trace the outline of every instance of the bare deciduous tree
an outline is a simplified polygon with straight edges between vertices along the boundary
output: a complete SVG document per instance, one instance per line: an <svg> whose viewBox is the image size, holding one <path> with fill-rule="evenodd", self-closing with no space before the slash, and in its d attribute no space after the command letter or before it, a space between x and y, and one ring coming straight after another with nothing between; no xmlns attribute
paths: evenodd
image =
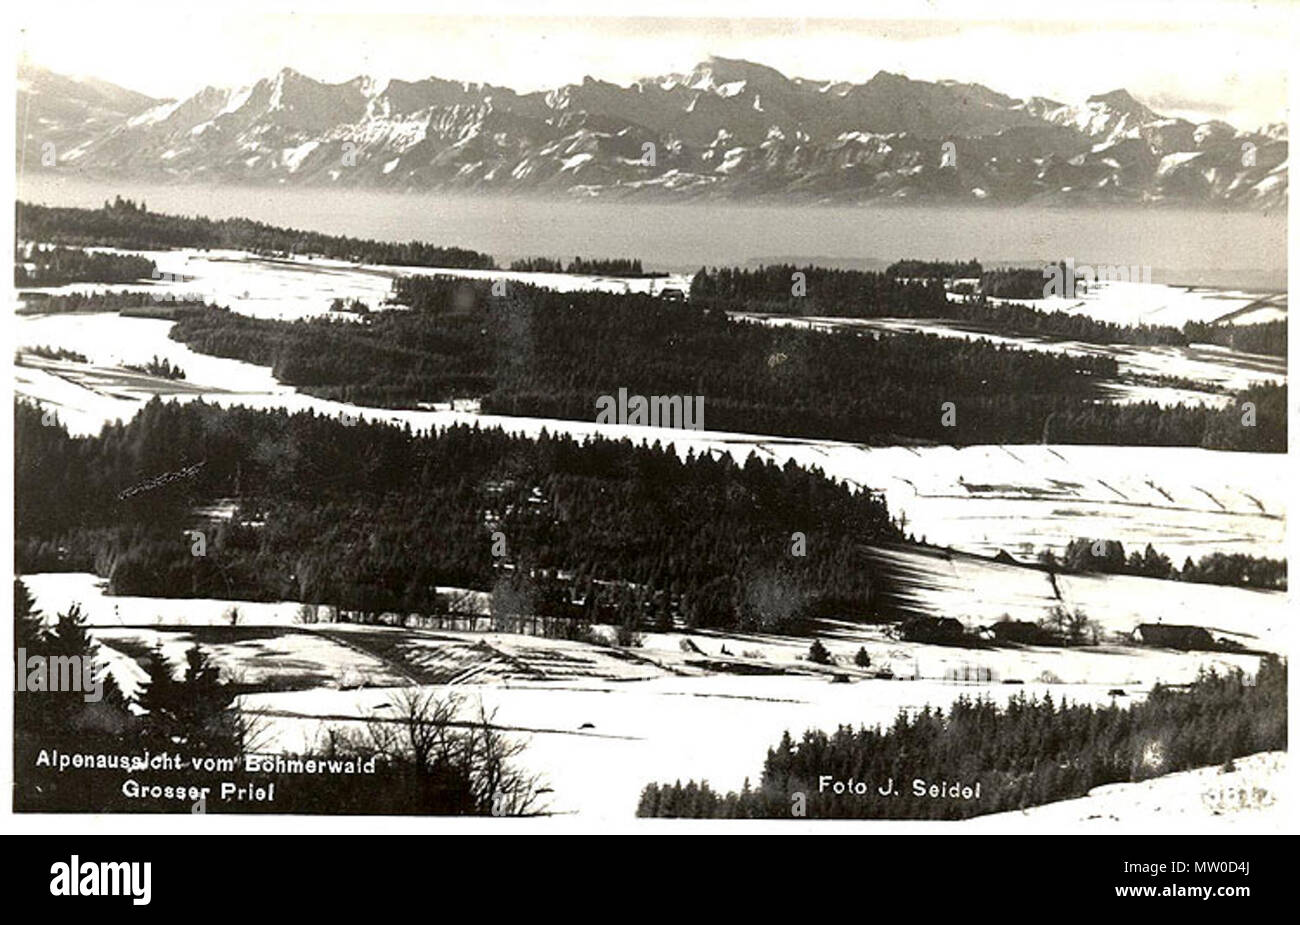
<svg viewBox="0 0 1300 925"><path fill-rule="evenodd" d="M538 778L520 769L514 760L525 750L526 742L508 739L495 723L495 711L489 712L479 700L475 718L462 721L465 700L457 694L440 695L434 690L412 687L393 692L386 715L368 720L364 739L332 733L326 747L378 755L393 762L409 762L418 776L432 776L449 770L460 773L469 783L474 803L480 812L496 815L534 815L543 811Z"/></svg>

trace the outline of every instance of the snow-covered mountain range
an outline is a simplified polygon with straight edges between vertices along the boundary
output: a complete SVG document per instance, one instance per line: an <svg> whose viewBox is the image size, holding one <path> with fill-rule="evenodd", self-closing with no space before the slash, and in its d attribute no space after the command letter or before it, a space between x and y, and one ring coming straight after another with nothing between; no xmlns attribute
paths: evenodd
<svg viewBox="0 0 1300 925"><path fill-rule="evenodd" d="M1288 136L1283 124L1245 132L1218 120L1200 124L1157 114L1123 89L1102 93L1076 105L1038 97L1019 100L977 84L921 81L882 71L863 84L793 79L759 63L712 57L690 70L620 86L591 78L547 91L519 93L504 87L437 79L380 82L364 77L329 85L287 68L244 89L209 88L184 100L157 100L99 81L77 80L28 66L19 71L18 157L25 170L72 170L99 177L151 182L194 182L528 193L610 198L786 200L848 203L878 199L947 201L1226 204L1272 209L1286 205Z"/></svg>

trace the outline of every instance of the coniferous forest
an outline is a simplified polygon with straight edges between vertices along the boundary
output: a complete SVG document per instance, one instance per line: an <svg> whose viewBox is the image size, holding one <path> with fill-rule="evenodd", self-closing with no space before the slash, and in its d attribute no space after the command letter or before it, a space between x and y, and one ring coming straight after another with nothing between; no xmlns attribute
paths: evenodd
<svg viewBox="0 0 1300 925"><path fill-rule="evenodd" d="M638 277L657 274L646 274L643 269L641 260L636 258L591 258L575 257L566 265L559 258L534 257L517 259L511 262L509 268L514 271L598 275L611 275L623 277Z"/></svg>
<svg viewBox="0 0 1300 925"><path fill-rule="evenodd" d="M274 226L242 218L220 219L166 215L148 211L147 205L119 197L96 210L66 207L55 207L19 202L16 207L16 239L77 246L89 245L148 250L187 247L205 249L238 249L269 256L305 254L384 265L492 269L496 264L490 256L459 247L442 247L419 241L402 243L373 241Z"/></svg>
<svg viewBox="0 0 1300 925"><path fill-rule="evenodd" d="M1049 549L1039 557L1043 564L1074 571L1133 575L1198 583L1230 585L1260 589L1287 590L1287 565L1285 559L1274 559L1238 553L1212 552L1194 561L1188 556L1180 569L1149 542L1141 554L1135 548L1125 557L1123 544L1118 541L1076 537L1070 541L1059 560Z"/></svg>
<svg viewBox="0 0 1300 925"><path fill-rule="evenodd" d="M363 404L404 407L456 398L480 398L487 413L595 420L597 398L626 387L633 394L704 395L706 429L875 443L915 440L955 444L1040 442L1188 446L1275 452L1285 451L1285 386L1255 386L1225 410L1185 406L1163 408L1153 402L1118 405L1102 402L1100 386L1118 375L1110 357L1061 355L925 334L888 335L781 329L729 318L725 312L638 295L558 292L512 283L505 297L492 296L489 284L433 276L396 279L393 300L411 309L371 314L364 325L333 319L283 322L212 311L179 311L171 336L196 350L270 366L278 379L318 396ZM1243 426L1241 406L1254 403L1254 426ZM881 286L909 285L882 278ZM909 290L924 298L924 287Z"/></svg>
<svg viewBox="0 0 1300 925"><path fill-rule="evenodd" d="M163 403L155 398L128 424L109 425L96 437L74 438L25 403L17 406L16 532L18 572L91 570L108 579L111 594L301 601L338 607L348 618L366 622L385 612L431 614L447 609L438 585L487 590L507 581L538 615L582 622L784 628L829 611L871 620L881 586L859 551L864 544L900 538L881 499L797 467L707 455L680 458L674 450L595 438L584 443L544 433L537 440L465 425L426 435L389 424L341 421L304 412L225 410L202 403ZM232 498L238 507L228 521L205 522L193 513L197 505ZM792 534L798 531L807 554L792 556ZM767 597L755 589L774 586L787 593ZM203 533L202 553L195 554L195 533Z"/></svg>
<svg viewBox="0 0 1300 925"><path fill-rule="evenodd" d="M1237 351L1283 357L1287 356L1288 340L1288 320L1278 320L1241 325L1229 323L1216 325L1189 322L1183 327L1189 339L1199 343L1212 344Z"/></svg>
<svg viewBox="0 0 1300 925"><path fill-rule="evenodd" d="M931 261L912 259L901 259L889 265L885 271L888 276L903 278L934 279L980 278L984 271L979 261L975 259L966 262L956 261Z"/></svg>
<svg viewBox="0 0 1300 925"><path fill-rule="evenodd" d="M1047 311L1015 303L988 301L988 297L1034 297L1042 294L1042 270L990 271L982 275L982 284L989 287L955 302L948 298L944 280L954 274L981 276L978 262L968 265L902 260L882 273L779 264L754 268L700 268L691 284L691 299L703 305L731 310L848 318L906 318L950 321L981 332L1080 341L1088 343L1187 346L1189 335L1173 326L1122 325L1060 310ZM1022 281L1020 290L1004 295L1000 287L1007 277ZM1026 278L1037 281L1032 289L1023 288Z"/></svg>
<svg viewBox="0 0 1300 925"><path fill-rule="evenodd" d="M157 271L153 261L138 255L89 252L78 248L51 246L31 248L29 252L20 255L15 264L14 286L55 286L80 282L124 283L149 278Z"/></svg>

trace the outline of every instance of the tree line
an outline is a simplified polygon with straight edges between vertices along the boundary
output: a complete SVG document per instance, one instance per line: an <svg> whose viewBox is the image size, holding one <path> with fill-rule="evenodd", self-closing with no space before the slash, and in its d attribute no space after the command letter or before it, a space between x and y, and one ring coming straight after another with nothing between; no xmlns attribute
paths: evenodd
<svg viewBox="0 0 1300 925"><path fill-rule="evenodd" d="M1287 665L1272 655L1262 658L1254 679L1238 670L1225 674L1204 671L1195 682L1182 688L1158 685L1142 703L1124 707L1057 701L1050 695L1014 698L1004 707L984 699L960 698L946 711L928 706L913 714L902 711L888 728L839 726L833 733L809 729L797 743L788 733L768 752L758 787L722 794L703 782L650 783L643 791L637 811L641 817L706 818L853 818L961 819L1080 797L1099 785L1136 781L1207 765L1226 765L1234 758L1287 747ZM918 778L928 783L952 782L981 787L979 800L915 797L911 784ZM824 780L866 782L864 793L820 786ZM877 790L892 781L900 796L882 796Z"/></svg>
<svg viewBox="0 0 1300 925"><path fill-rule="evenodd" d="M1044 297L1046 277L1041 267L1008 267L986 271L980 275L978 292L982 297L1009 299L1038 299ZM1076 286L1079 292L1085 291L1086 280L1076 280ZM1059 264L1062 274L1064 274L1064 264Z"/></svg>
<svg viewBox="0 0 1300 925"><path fill-rule="evenodd" d="M14 287L33 286L56 286L72 283L125 283L153 277L156 273L156 266L153 261L139 255L92 252L78 248L62 246L33 246L24 254L20 252L15 258Z"/></svg>
<svg viewBox="0 0 1300 925"><path fill-rule="evenodd" d="M636 277L645 276L641 260L637 258L590 258L574 257L567 266L559 258L534 257L515 260L510 263L509 268L514 271L560 273Z"/></svg>
<svg viewBox="0 0 1300 925"><path fill-rule="evenodd" d="M280 227L244 218L214 219L196 216L189 217L149 212L144 205L119 197L97 209L56 207L20 202L16 205L17 239L63 244L108 246L129 249L162 249L183 248L243 250L265 256L311 255L371 264L479 269L496 269L492 256L464 248L440 246L420 241L386 242Z"/></svg>
<svg viewBox="0 0 1300 925"><path fill-rule="evenodd" d="M156 377L172 380L186 380L186 373L180 366L172 363L164 357L154 355L149 361L143 364L125 364L123 368Z"/></svg>
<svg viewBox="0 0 1300 925"><path fill-rule="evenodd" d="M125 317L152 317L174 318L176 308L217 308L197 296L177 295L161 292L122 291L116 292L110 290L102 292L72 292L56 294L44 292L25 292L20 295L25 304L18 309L17 315L76 313L118 312Z"/></svg>
<svg viewBox="0 0 1300 925"><path fill-rule="evenodd" d="M1070 571L1133 575L1163 579L1264 589L1286 590L1287 584L1287 564L1285 559L1274 559L1238 553L1210 553L1195 561L1187 556L1181 569L1175 567L1169 557L1160 553L1149 542L1142 553L1134 549L1126 558L1122 542L1114 540L1097 540L1077 536L1069 542L1059 562L1060 566ZM1058 566L1058 559L1050 549L1040 554L1040 562L1049 566Z"/></svg>
<svg viewBox="0 0 1300 925"><path fill-rule="evenodd" d="M957 261L930 261L914 259L901 259L889 265L886 269L885 274L892 277L919 279L981 278L984 271L979 261L975 258L965 262Z"/></svg>
<svg viewBox="0 0 1300 925"><path fill-rule="evenodd" d="M63 360L82 363L87 363L88 359L85 355L77 351L62 347L53 348L44 345L20 348L16 353L16 361L25 353L41 358L53 360Z"/></svg>
<svg viewBox="0 0 1300 925"><path fill-rule="evenodd" d="M1288 355L1288 323L1286 319L1272 321L1243 325L1231 324L1210 324L1192 321L1185 323L1183 330L1190 342L1211 344L1237 351L1283 357Z"/></svg>
<svg viewBox="0 0 1300 925"><path fill-rule="evenodd" d="M692 279L691 300L732 311L752 311L826 317L873 318L889 317L951 320L984 332L1068 339L1100 344L1187 345L1187 337L1172 326L1122 325L1064 311L1046 311L1019 304L989 303L983 290L959 301L950 300L943 280L949 270L961 274L980 267L940 262L902 261L883 272L831 269L812 266L776 265L753 268L701 268ZM1030 294L1020 293L1019 298L1041 298L1042 278L1040 271L996 270L981 273L999 293L1006 280L1036 273L1037 289ZM911 268L911 273L902 273L898 268Z"/></svg>

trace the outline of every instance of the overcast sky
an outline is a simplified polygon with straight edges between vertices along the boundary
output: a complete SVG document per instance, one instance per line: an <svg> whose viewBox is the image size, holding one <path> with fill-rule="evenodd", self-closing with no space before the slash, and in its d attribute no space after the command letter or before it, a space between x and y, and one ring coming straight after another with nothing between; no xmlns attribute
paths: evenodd
<svg viewBox="0 0 1300 925"><path fill-rule="evenodd" d="M705 4L662 0L630 8L654 11L658 18L614 18L619 3L480 1L454 4L418 3L417 8L474 10L475 18L402 13L414 5L373 0L315 0L312 14L289 14L292 4L271 0L203 3L197 13L178 3L45 1L19 14L18 51L26 60L62 73L96 77L159 97L187 96L208 85L245 85L288 66L319 79L341 82L364 72L380 79L436 76L533 90L594 77L625 84L637 78L687 70L709 54L744 58L770 65L792 77L862 81L883 69L916 78L976 81L1015 96L1044 95L1072 103L1123 86L1157 110L1196 119L1221 118L1247 128L1285 119L1287 61L1296 54L1293 3L1243 0L1091 0L1054 14L1044 1L990 0L964 4L935 0L854 2L715 0L706 6L712 14L767 18L683 18ZM517 9L561 14L542 19L516 14ZM869 11L873 20L837 19L859 13ZM789 19L792 10L811 18Z"/></svg>

